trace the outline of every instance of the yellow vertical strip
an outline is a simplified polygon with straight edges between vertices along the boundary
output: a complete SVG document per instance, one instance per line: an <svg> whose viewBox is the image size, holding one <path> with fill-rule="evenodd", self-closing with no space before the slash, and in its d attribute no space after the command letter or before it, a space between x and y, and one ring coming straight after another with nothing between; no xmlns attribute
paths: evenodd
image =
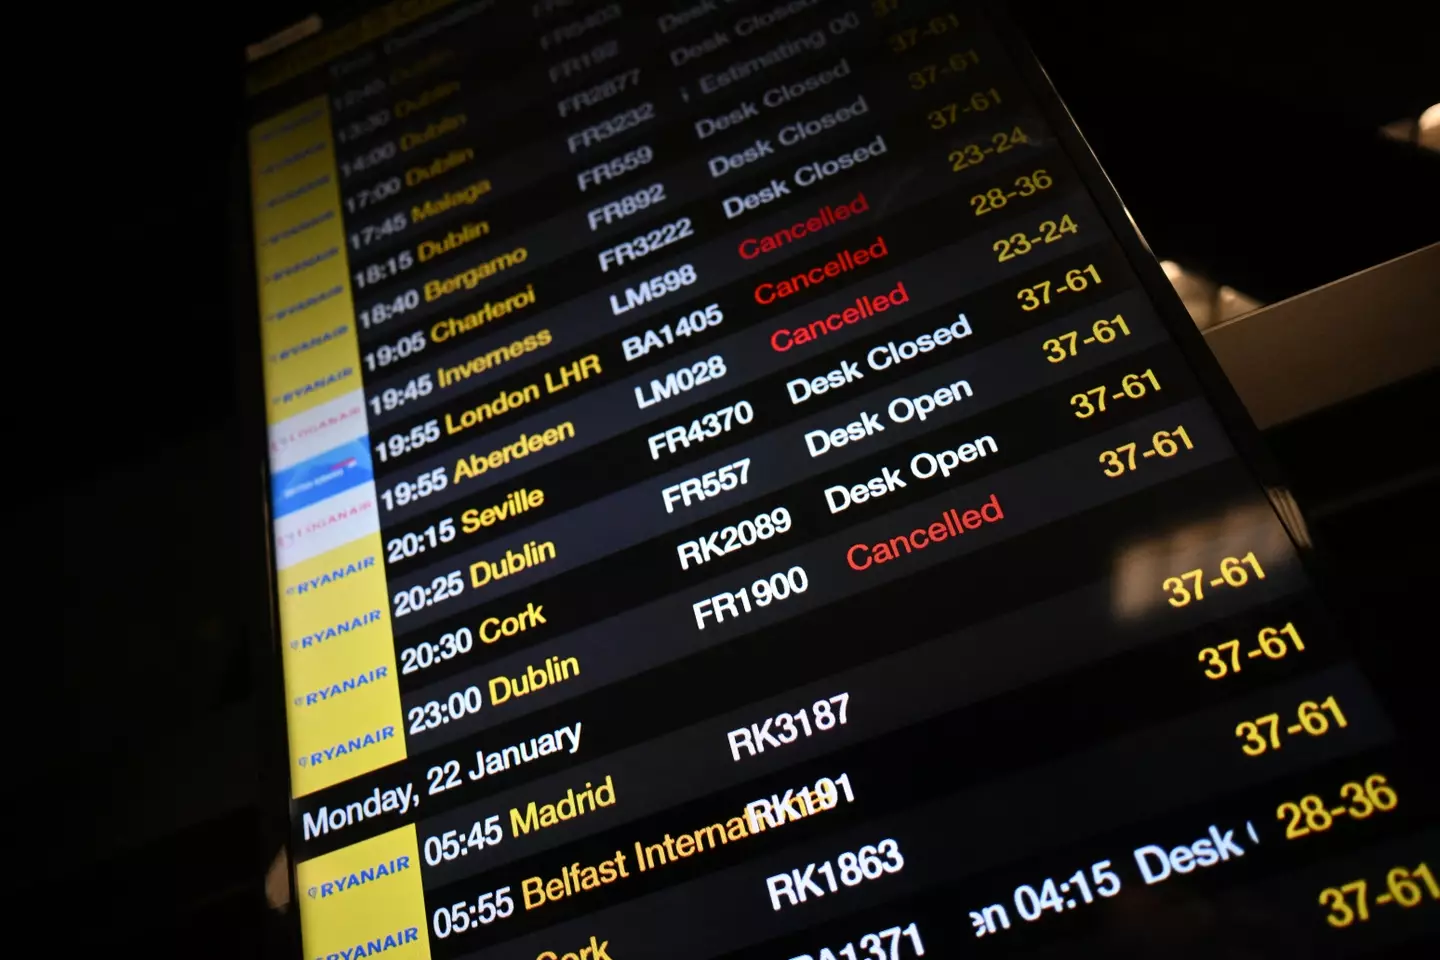
<svg viewBox="0 0 1440 960"><path fill-rule="evenodd" d="M338 173L326 99L321 96L253 126L249 140L267 413L271 429L271 469L282 642L293 796L300 797L405 758L406 751L363 394Z"/></svg>
<svg viewBox="0 0 1440 960"><path fill-rule="evenodd" d="M304 951L306 958L322 959L384 955L387 960L428 960L430 954L416 828L412 824L296 865Z"/></svg>

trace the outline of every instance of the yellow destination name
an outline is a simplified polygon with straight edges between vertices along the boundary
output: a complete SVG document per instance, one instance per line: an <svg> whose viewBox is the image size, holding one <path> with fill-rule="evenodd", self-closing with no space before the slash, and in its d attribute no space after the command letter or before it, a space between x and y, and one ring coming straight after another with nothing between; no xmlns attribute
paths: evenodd
<svg viewBox="0 0 1440 960"><path fill-rule="evenodd" d="M647 872L755 835L742 815L714 823L676 837L666 832L663 841L645 846L639 841L634 842L635 864L640 872ZM618 849L613 857L592 866L578 863L563 867L559 876L547 879L541 876L527 877L521 884L524 904L527 911L564 900L580 893L593 890L633 875L626 866L627 855Z"/></svg>
<svg viewBox="0 0 1440 960"><path fill-rule="evenodd" d="M427 125L423 130L402 134L398 141L401 151L409 151L440 137L460 129L467 123L467 116L463 112L454 115L446 116Z"/></svg>
<svg viewBox="0 0 1440 960"><path fill-rule="evenodd" d="M474 149L468 148L453 150L426 165L408 168L404 174L405 182L408 186L414 186L473 160L475 155ZM483 181L486 185L488 193L488 181Z"/></svg>
<svg viewBox="0 0 1440 960"><path fill-rule="evenodd" d="M402 67L397 68L391 72L390 81L393 86L423 75L448 62L454 58L453 50L441 49L427 55L420 60Z"/></svg>
<svg viewBox="0 0 1440 960"><path fill-rule="evenodd" d="M488 686L492 706L498 706L514 698L522 697L566 681L580 675L580 665L576 657L550 656L542 666L527 665L524 673L511 677L502 675L489 679Z"/></svg>
<svg viewBox="0 0 1440 960"><path fill-rule="evenodd" d="M482 354L477 354L464 363L437 369L438 386L445 388L500 366L511 360L547 346L554 342L551 333L547 328Z"/></svg>
<svg viewBox="0 0 1440 960"><path fill-rule="evenodd" d="M568 788L564 797L555 802L542 804L532 801L522 811L520 807L511 808L509 815L513 837L517 837L554 826L558 824L615 804L617 800L612 777L608 774L598 787L587 781L583 790L577 793L573 788Z"/></svg>
<svg viewBox="0 0 1440 960"><path fill-rule="evenodd" d="M503 299L485 303L477 309L459 318L449 318L439 321L432 326L430 333L432 342L439 343L455 338L480 327L492 321L527 308L537 302L533 284L527 284L526 288Z"/></svg>
<svg viewBox="0 0 1440 960"><path fill-rule="evenodd" d="M435 257L468 244L490 234L490 226L488 221L476 221L463 224L459 229L448 232L442 240L425 240L418 245L416 250L418 261L425 262Z"/></svg>
<svg viewBox="0 0 1440 960"><path fill-rule="evenodd" d="M530 434L522 433L516 441L497 448L485 454L472 454L457 460L453 480L457 484L462 480L480 476L491 470L500 468L516 460L523 459L531 454L574 438L575 430L572 421L565 421L541 432Z"/></svg>
<svg viewBox="0 0 1440 960"><path fill-rule="evenodd" d="M447 98L459 90L462 85L457 81L449 81L421 93L418 97L411 99L402 99L396 102L393 111L395 118L402 118L406 116Z"/></svg>
<svg viewBox="0 0 1440 960"><path fill-rule="evenodd" d="M492 190L491 181L487 178L482 178L460 189L447 192L442 197L411 207L411 222L418 223L428 218L455 208L472 204ZM464 162L473 157L473 150L459 151L468 154ZM407 183L411 183L410 176L411 171L407 171ZM434 174L427 174L423 179L427 179Z"/></svg>
<svg viewBox="0 0 1440 960"><path fill-rule="evenodd" d="M473 508L465 510L461 516L462 531L467 534L472 534L535 508L542 506L545 501L544 491L522 488L509 493L500 503L482 508Z"/></svg>
<svg viewBox="0 0 1440 960"><path fill-rule="evenodd" d="M429 281L423 287L426 302L431 302L464 289L472 289L480 282L498 273L524 262L528 259L528 248L521 246L513 250L479 263L443 281Z"/></svg>

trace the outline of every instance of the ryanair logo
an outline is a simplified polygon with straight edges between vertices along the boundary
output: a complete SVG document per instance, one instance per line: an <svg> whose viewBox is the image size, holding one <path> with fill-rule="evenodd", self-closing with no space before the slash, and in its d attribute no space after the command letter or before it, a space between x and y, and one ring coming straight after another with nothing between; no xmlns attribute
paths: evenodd
<svg viewBox="0 0 1440 960"><path fill-rule="evenodd" d="M288 587L284 591L287 596L303 595L335 582L342 580L351 575L374 567L376 559L374 555L370 555L317 577L309 579Z"/></svg>
<svg viewBox="0 0 1440 960"><path fill-rule="evenodd" d="M375 866L370 867L309 887L306 893L313 899L323 899L346 891L370 882L396 874L410 868L410 857L402 855L388 861L384 861Z"/></svg>
<svg viewBox="0 0 1440 960"><path fill-rule="evenodd" d="M269 358L274 363L281 362L331 342L349 332L349 324L342 324L334 329L310 338L297 344L286 348L275 354L271 354Z"/></svg>
<svg viewBox="0 0 1440 960"><path fill-rule="evenodd" d="M289 390L272 400L272 404L288 404L322 390L347 380L355 374L353 368L346 367L342 369L303 385L293 390Z"/></svg>
<svg viewBox="0 0 1440 960"><path fill-rule="evenodd" d="M380 621L382 617L382 610L374 609L366 613L340 622L320 631L306 635L290 642L290 647L297 650L310 648L353 631Z"/></svg>
<svg viewBox="0 0 1440 960"><path fill-rule="evenodd" d="M356 736L332 746L300 756L296 761L300 767L315 767L334 759L351 754L393 738L395 734L394 725L387 725L372 732L368 732L362 736Z"/></svg>
<svg viewBox="0 0 1440 960"><path fill-rule="evenodd" d="M390 669L382 665L339 682L330 684L295 698L293 703L298 707L313 706L350 691L363 688L388 676Z"/></svg>

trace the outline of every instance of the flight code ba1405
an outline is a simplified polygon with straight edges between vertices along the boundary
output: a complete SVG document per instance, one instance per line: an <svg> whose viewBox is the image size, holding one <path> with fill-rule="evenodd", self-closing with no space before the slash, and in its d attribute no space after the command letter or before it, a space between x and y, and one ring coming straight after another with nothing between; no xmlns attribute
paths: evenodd
<svg viewBox="0 0 1440 960"><path fill-rule="evenodd" d="M647 330L642 334L625 338L621 343L626 361L632 361L647 355L651 350L664 348L676 343L678 338L686 338L722 324L724 317L718 303L712 303L681 318L672 325L668 322L658 327Z"/></svg>

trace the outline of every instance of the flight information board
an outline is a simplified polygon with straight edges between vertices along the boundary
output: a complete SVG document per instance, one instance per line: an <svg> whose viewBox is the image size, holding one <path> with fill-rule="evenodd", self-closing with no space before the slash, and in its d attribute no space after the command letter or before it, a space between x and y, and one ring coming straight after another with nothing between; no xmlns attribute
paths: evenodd
<svg viewBox="0 0 1440 960"><path fill-rule="evenodd" d="M742 956L813 960L1093 951L1349 953L1435 931L1440 855L1434 818L1394 725L1315 596L1288 528L1234 444L1240 435L1175 303L1146 291L1144 250L1042 76L1000 16L953 0L677 0L673 3L409 0L384 7L256 64L248 136L293 822L292 857L305 956L627 960Z"/></svg>

